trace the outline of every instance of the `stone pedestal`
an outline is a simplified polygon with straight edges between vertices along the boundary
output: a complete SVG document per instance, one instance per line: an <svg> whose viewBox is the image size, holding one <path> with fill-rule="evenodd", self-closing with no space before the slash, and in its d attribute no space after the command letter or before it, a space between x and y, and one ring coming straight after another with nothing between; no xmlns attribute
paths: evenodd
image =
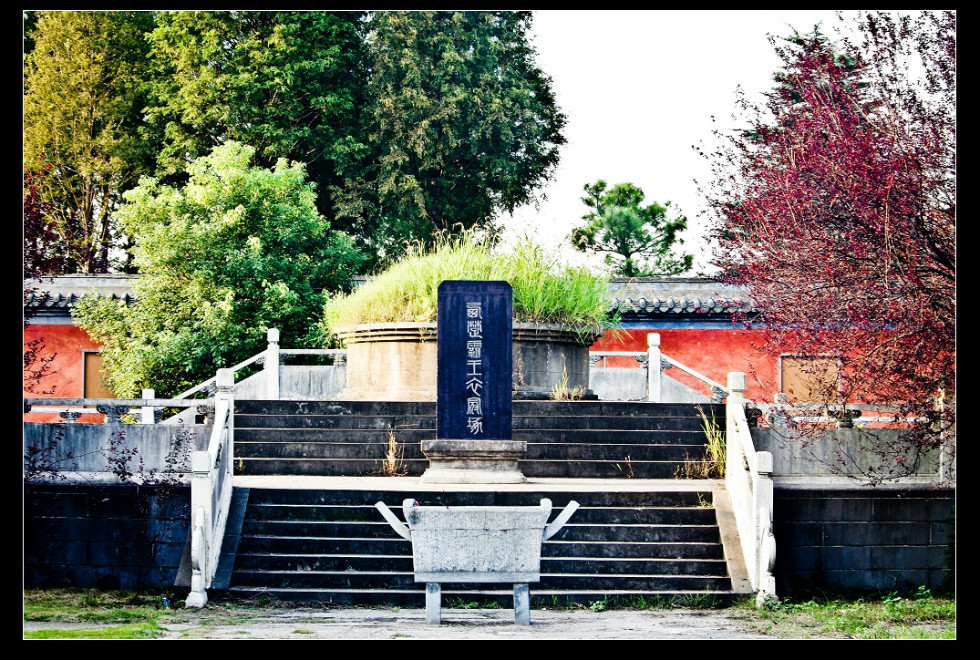
<svg viewBox="0 0 980 660"><path fill-rule="evenodd" d="M518 460L523 459L526 453L527 445L525 441L505 440L471 440L438 439L421 441L421 450L429 460L429 467L421 477L421 483L434 484L498 484L525 483L526 479L518 466Z"/></svg>

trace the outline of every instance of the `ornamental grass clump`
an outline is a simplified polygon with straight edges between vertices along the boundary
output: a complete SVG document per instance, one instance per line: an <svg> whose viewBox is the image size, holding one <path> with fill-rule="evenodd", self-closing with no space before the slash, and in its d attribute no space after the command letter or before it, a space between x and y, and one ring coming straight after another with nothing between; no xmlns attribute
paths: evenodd
<svg viewBox="0 0 980 660"><path fill-rule="evenodd" d="M323 328L328 337L362 324L396 322L435 322L437 318L437 289L443 280L506 280L512 285L514 322L552 323L584 332L602 332L614 322L609 313L607 280L583 268L573 268L559 264L554 256L526 239L508 253L499 253L470 234L443 240L430 253L419 247L411 249L405 258L349 294L334 297L326 303Z"/></svg>

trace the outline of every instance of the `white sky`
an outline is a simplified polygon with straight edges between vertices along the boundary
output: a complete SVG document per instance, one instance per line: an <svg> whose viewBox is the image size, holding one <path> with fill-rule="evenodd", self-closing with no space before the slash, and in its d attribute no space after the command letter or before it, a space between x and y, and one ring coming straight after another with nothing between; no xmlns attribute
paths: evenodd
<svg viewBox="0 0 980 660"><path fill-rule="evenodd" d="M583 186L603 178L611 185L630 181L644 190L646 203L669 201L690 219L683 249L696 255L695 270L708 270L706 257L698 253L707 222L701 215L706 211L694 180L708 181L708 162L696 154L693 144L710 143L713 115L722 126L745 126L731 121L738 86L754 101L773 86L772 76L780 64L766 35L787 36L794 29L807 34L817 22L825 34L832 35L840 22L831 10L770 11L646 10L535 11L531 34L539 67L551 77L559 106L568 118L560 164L551 183L541 191L549 198L538 210L526 206L503 218L506 241L527 234L549 250L567 245L566 237L587 210L580 200ZM568 247L561 256L574 263L583 263L581 254Z"/></svg>

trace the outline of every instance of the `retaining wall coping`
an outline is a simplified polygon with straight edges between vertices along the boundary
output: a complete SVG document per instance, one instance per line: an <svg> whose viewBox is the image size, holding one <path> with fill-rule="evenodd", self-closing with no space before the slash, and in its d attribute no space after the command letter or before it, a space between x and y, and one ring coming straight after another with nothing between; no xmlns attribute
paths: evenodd
<svg viewBox="0 0 980 660"><path fill-rule="evenodd" d="M773 484L775 489L796 490L833 490L837 491L848 490L864 492L872 495L876 492L888 491L920 490L941 493L955 490L955 484L941 484L932 476L921 476L905 477L893 482L887 482L873 487L856 478L836 476L802 476L782 477L773 475Z"/></svg>

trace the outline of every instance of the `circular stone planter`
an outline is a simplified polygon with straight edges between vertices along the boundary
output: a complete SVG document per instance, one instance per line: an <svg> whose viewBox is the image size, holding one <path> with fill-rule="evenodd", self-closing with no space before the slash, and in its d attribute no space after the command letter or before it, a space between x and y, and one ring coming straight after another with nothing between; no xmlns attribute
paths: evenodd
<svg viewBox="0 0 980 660"><path fill-rule="evenodd" d="M408 401L436 401L437 358L437 323L400 322L367 324L336 332L347 349L346 386L338 398L346 400ZM513 323L513 378L515 399L548 399L555 387L567 379L567 391L580 393L583 398L596 398L589 388L589 347L601 336L600 332L571 330L555 324Z"/></svg>

